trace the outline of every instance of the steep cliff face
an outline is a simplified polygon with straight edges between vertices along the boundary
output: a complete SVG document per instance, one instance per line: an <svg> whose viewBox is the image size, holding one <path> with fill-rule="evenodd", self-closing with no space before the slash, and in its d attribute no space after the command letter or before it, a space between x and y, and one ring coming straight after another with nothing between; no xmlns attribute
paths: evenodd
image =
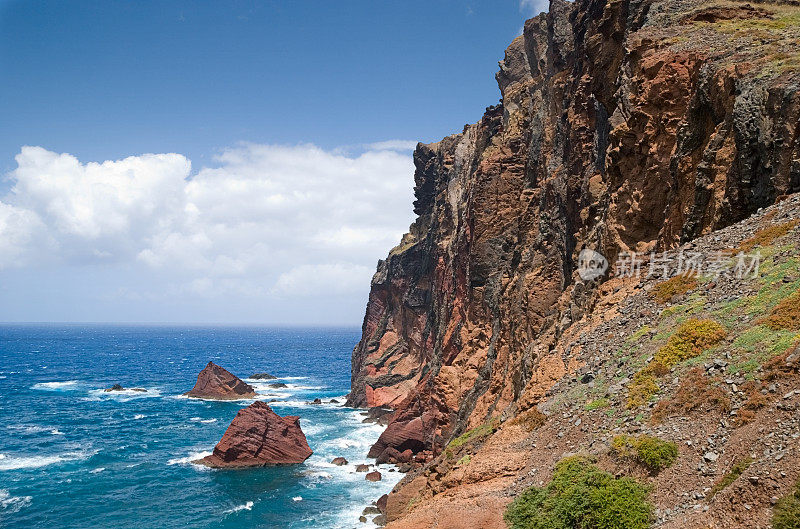
<svg viewBox="0 0 800 529"><path fill-rule="evenodd" d="M782 195L800 190L800 90L797 8L784 4L705 3L700 0L578 0L574 3L552 0L549 12L527 21L522 35L510 44L496 76L502 96L501 104L488 108L479 122L437 143L418 146L414 154L417 221L374 274L361 339L353 354L352 406L391 406L398 411L371 455L386 460L410 448L422 462L436 455L450 438L489 419L510 417L538 402L550 386L576 367L563 333L592 310L602 281L582 282L576 271L579 251L585 247L596 249L613 263L622 252L661 251L741 220Z"/></svg>

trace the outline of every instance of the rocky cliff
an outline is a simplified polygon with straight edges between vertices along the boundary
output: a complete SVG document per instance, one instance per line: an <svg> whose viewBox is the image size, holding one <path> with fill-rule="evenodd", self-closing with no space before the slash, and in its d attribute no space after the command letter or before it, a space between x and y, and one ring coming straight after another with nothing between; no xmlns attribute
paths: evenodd
<svg viewBox="0 0 800 529"><path fill-rule="evenodd" d="M579 351L604 360L612 353L604 342L578 343L575 330L607 309L614 264L621 257L671 249L739 221L800 188L800 9L795 3L705 2L701 0L552 0L549 12L527 21L522 35L511 43L496 75L501 94L500 104L488 108L479 122L437 143L418 146L415 152L415 222L397 247L379 265L372 282L360 343L354 348L351 405L394 407L394 418L370 454L388 462L411 450L417 464L435 465L443 459L442 449L462 434L524 414L545 402L553 387L587 364ZM577 270L579 253L584 247L599 251L613 264L605 278L582 282Z"/></svg>

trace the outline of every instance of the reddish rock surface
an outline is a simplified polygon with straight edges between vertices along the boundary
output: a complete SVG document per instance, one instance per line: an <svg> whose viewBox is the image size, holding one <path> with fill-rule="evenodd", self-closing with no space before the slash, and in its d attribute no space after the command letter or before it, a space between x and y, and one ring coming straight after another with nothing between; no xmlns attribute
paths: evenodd
<svg viewBox="0 0 800 529"><path fill-rule="evenodd" d="M188 392L184 394L190 397L223 400L231 400L256 397L254 388L243 381L225 369L210 361L206 366L199 374L195 386Z"/></svg>
<svg viewBox="0 0 800 529"><path fill-rule="evenodd" d="M377 482L382 480L382 474L378 471L374 471L367 473L365 476L365 480L373 482Z"/></svg>
<svg viewBox="0 0 800 529"><path fill-rule="evenodd" d="M199 460L198 463L217 468L238 468L296 464L303 462L313 454L299 425L299 417L295 416L280 417L264 402L258 401L239 411L211 455Z"/></svg>

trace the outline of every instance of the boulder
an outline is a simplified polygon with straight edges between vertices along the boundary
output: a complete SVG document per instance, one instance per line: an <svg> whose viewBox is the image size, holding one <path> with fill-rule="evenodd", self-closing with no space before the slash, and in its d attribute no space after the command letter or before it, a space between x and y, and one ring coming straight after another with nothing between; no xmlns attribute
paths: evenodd
<svg viewBox="0 0 800 529"><path fill-rule="evenodd" d="M320 398L316 398L312 401L308 402L308 404L316 405L320 405L322 404L322 400Z"/></svg>
<svg viewBox="0 0 800 529"><path fill-rule="evenodd" d="M240 410L229 426L221 440L216 446L212 454L195 462L214 468L240 468L295 464L303 462L313 454L299 425L299 417L293 416L279 417L265 402L257 401L246 408Z"/></svg>
<svg viewBox="0 0 800 529"><path fill-rule="evenodd" d="M120 392L125 391L142 392L146 392L147 390L143 388L125 388L119 384L115 384L109 388L105 389L104 388L104 392Z"/></svg>
<svg viewBox="0 0 800 529"><path fill-rule="evenodd" d="M367 473L365 476L365 480L373 482L377 482L382 480L382 474L378 471L374 471Z"/></svg>
<svg viewBox="0 0 800 529"><path fill-rule="evenodd" d="M412 454L421 451L425 446L425 429L421 418L417 417L404 421L396 420L390 423L381 435L378 440L371 448L367 457L376 458L378 463L387 462L398 455L410 450Z"/></svg>
<svg viewBox="0 0 800 529"><path fill-rule="evenodd" d="M255 380L273 380L277 379L277 377L267 373L256 373L252 375L248 378Z"/></svg>
<svg viewBox="0 0 800 529"><path fill-rule="evenodd" d="M370 465L366 464L360 464L356 466L356 472L368 472L370 467Z"/></svg>
<svg viewBox="0 0 800 529"><path fill-rule="evenodd" d="M255 389L225 369L210 361L203 370L199 374L195 385L192 390L184 394L189 397L222 400L233 400L247 398L256 398Z"/></svg>
<svg viewBox="0 0 800 529"><path fill-rule="evenodd" d="M387 511L388 495L389 494L383 494L376 502L376 507L379 509L380 513L385 515Z"/></svg>
<svg viewBox="0 0 800 529"><path fill-rule="evenodd" d="M333 464L339 466L347 465L348 461L343 457L336 457L330 462Z"/></svg>
<svg viewBox="0 0 800 529"><path fill-rule="evenodd" d="M270 383L269 386L271 388L281 389L289 387L284 383Z"/></svg>

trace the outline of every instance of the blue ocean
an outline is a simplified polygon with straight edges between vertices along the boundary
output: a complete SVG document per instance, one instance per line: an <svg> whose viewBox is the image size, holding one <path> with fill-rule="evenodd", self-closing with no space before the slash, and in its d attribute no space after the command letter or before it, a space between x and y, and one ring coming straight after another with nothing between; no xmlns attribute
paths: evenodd
<svg viewBox="0 0 800 529"><path fill-rule="evenodd" d="M363 473L355 473L355 464L366 462L367 449L378 438L382 427L362 423L362 413L327 401L342 399L349 389L350 354L360 335L357 328L301 328L129 326L86 325L0 325L0 526L10 528L96 528L100 527L173 528L346 528L374 526L358 520L363 508L391 489L402 475L382 465L382 482L366 482ZM190 399L180 396L194 386L198 372L211 360L256 386L258 394L280 415L298 415L314 455L302 465L248 470L213 470L190 463L211 451L239 409L253 401L218 402ZM102 389L115 385L146 388L146 392L105 393ZM245 378L259 371L280 377L279 381L250 381ZM344 456L350 463L340 468L329 463L333 457ZM307 403L318 396L327 402L320 406ZM287 388L271 389L271 382L284 382Z"/></svg>

